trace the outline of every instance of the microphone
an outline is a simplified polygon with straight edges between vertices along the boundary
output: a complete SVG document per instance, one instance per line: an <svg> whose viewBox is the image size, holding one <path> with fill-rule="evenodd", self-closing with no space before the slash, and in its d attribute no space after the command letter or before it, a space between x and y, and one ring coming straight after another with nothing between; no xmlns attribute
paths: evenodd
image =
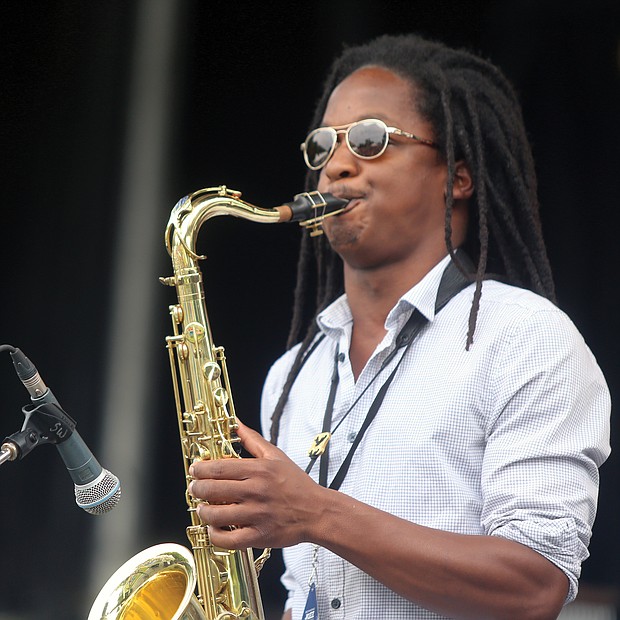
<svg viewBox="0 0 620 620"><path fill-rule="evenodd" d="M55 444L74 483L75 496L77 505L88 513L96 515L105 513L114 508L120 500L121 488L119 479L100 465L75 428L75 423L60 406L55 396L42 380L36 368L20 349L11 347L10 353L18 376L30 394L32 405L23 408L27 418L24 429L28 423L28 417L42 410L46 419L53 423L46 422L44 433L51 434L50 442Z"/></svg>

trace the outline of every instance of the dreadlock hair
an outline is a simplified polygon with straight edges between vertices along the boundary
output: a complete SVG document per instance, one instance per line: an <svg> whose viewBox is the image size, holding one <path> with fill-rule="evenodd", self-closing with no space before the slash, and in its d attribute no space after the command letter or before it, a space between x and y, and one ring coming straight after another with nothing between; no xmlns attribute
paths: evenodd
<svg viewBox="0 0 620 620"><path fill-rule="evenodd" d="M466 349L472 344L483 281L492 269L494 277L531 290L555 302L554 284L541 229L536 178L530 144L526 135L520 107L514 89L496 66L467 51L454 49L416 35L385 35L363 45L345 49L333 63L314 113L311 128L320 126L330 95L335 87L352 73L363 67L378 66L391 71L411 84L417 113L432 125L439 154L447 164L445 227L446 248L454 261L463 271L452 243L453 186L456 162L464 160L473 175L474 192L469 202L469 227L464 249L477 266L474 273L465 274L477 283L470 314ZM301 345L272 418L271 441L276 444L280 419L294 381L317 334L316 315L343 292L342 262L323 237L303 236L300 249L293 314L288 343L289 348L302 339ZM319 173L309 171L306 181L307 188L316 188Z"/></svg>

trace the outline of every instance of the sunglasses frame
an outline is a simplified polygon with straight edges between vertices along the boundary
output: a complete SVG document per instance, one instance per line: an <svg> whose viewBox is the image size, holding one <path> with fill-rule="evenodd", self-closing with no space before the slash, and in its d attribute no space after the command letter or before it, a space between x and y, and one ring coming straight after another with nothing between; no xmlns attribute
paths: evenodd
<svg viewBox="0 0 620 620"><path fill-rule="evenodd" d="M336 146L338 142L338 134L344 134L347 147L352 154L360 159L369 160L375 159L381 156L386 150L389 143L389 135L397 135L411 139L419 143L436 149L438 145L434 142L398 128L389 126L383 121L379 119L369 118L357 121L349 124L338 126L326 126L317 128L310 132L300 147L303 153L304 160L308 168L315 171L324 167L329 161L335 151ZM377 154L369 156L359 154L353 148L349 140L349 136L351 129L361 124L372 122L384 128L385 138L384 143L380 150ZM308 142L316 133L328 130L332 137L332 144L324 161L318 166L311 165L308 157L307 148Z"/></svg>

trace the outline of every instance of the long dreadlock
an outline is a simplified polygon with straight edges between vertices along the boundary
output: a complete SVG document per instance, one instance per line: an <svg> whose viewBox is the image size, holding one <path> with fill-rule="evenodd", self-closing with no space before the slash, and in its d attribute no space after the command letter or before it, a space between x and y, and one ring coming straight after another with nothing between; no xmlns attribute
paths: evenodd
<svg viewBox="0 0 620 620"><path fill-rule="evenodd" d="M520 106L512 86L495 65L463 50L457 50L415 35L381 36L367 44L346 49L332 65L312 120L311 129L320 126L330 96L335 87L354 71L366 66L380 66L409 81L415 90L416 112L432 125L439 151L447 165L445 232L446 247L453 260L459 265L452 242L453 185L457 161L464 160L473 175L475 191L469 203L470 222L464 249L477 266L474 274L467 274L476 284L470 315L466 349L472 345L483 281L491 271L509 283L526 288L555 301L554 284L540 225L536 178L531 150L525 131ZM288 343L289 348L302 341L272 418L271 441L277 443L280 419L294 381L317 334L316 315L343 292L342 262L323 237L311 238L304 236L300 248L293 314ZM316 188L319 173L309 172L306 181L307 189Z"/></svg>

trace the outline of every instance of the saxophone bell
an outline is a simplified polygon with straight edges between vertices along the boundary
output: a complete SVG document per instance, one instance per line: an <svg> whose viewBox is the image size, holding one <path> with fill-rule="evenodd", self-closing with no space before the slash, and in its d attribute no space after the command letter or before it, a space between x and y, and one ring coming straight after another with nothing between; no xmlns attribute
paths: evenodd
<svg viewBox="0 0 620 620"><path fill-rule="evenodd" d="M88 620L115 619L128 620L142 618L164 618L168 620L205 620L205 613L194 593L196 582L196 569L192 553L183 546L172 543L165 543L148 548L132 557L113 574L99 593L89 613Z"/></svg>

